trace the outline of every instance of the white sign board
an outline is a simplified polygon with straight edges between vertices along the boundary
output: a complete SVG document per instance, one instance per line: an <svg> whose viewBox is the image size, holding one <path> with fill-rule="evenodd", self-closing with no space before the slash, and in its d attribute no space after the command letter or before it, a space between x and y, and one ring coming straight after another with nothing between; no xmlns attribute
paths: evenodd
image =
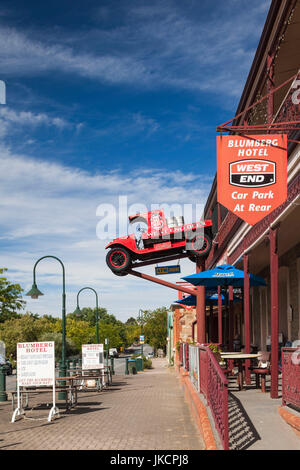
<svg viewBox="0 0 300 470"><path fill-rule="evenodd" d="M17 343L17 372L18 386L53 386L55 377L55 349L54 342L38 342L34 343Z"/></svg>
<svg viewBox="0 0 300 470"><path fill-rule="evenodd" d="M104 368L104 351L103 344L85 344L87 345L82 345L82 369L88 370L89 369L100 369Z"/></svg>

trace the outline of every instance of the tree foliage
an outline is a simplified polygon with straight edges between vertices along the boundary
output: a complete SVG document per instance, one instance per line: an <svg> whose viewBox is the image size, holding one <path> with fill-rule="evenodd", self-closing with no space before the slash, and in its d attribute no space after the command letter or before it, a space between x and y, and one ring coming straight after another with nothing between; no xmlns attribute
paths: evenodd
<svg viewBox="0 0 300 470"><path fill-rule="evenodd" d="M79 316L73 313L70 313L66 316L71 319L85 321L92 325L96 325L97 313L97 311L95 307L94 309L85 307L81 309L81 312ZM113 314L108 314L107 309L102 307L100 308L99 306L98 311L98 320L104 323L111 324L116 324L119 322Z"/></svg>
<svg viewBox="0 0 300 470"><path fill-rule="evenodd" d="M23 290L19 284L12 284L3 274L8 270L5 268L0 268L0 323L12 318L17 318L20 316L18 312L24 308L25 302L21 298Z"/></svg>
<svg viewBox="0 0 300 470"><path fill-rule="evenodd" d="M163 307L157 309L153 311L145 311L143 318L143 330L145 337L145 342L149 344L156 349L161 349L165 350L167 341L166 339L168 334L167 329L167 307Z"/></svg>
<svg viewBox="0 0 300 470"><path fill-rule="evenodd" d="M16 346L18 342L33 342L40 341L41 336L46 333L52 332L53 325L47 319L41 318L37 319L28 312L25 314L20 316L20 318L12 318L0 324L0 339L5 342L7 356L16 357Z"/></svg>

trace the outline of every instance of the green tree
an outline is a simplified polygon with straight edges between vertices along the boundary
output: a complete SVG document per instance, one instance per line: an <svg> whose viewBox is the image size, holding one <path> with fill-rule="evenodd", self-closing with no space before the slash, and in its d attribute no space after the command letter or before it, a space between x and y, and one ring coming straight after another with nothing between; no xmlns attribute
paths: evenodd
<svg viewBox="0 0 300 470"><path fill-rule="evenodd" d="M57 361L61 360L62 354L62 334L58 332L47 332L42 335L39 339L39 341L54 341L55 343L55 357L56 361ZM80 352L80 348L77 347L71 339L67 337L66 340L65 349L66 357L72 356L77 354Z"/></svg>
<svg viewBox="0 0 300 470"><path fill-rule="evenodd" d="M12 284L3 274L8 270L5 268L0 268L0 323L4 322L9 319L14 318L19 318L21 314L17 313L24 308L25 302L21 298L21 294L23 290L19 284Z"/></svg>
<svg viewBox="0 0 300 470"><path fill-rule="evenodd" d="M141 330L140 326L137 324L130 324L125 326L125 340L124 344L126 348L127 347L131 345L133 343L138 341Z"/></svg>
<svg viewBox="0 0 300 470"><path fill-rule="evenodd" d="M11 356L16 359L16 351L17 343L22 342L39 342L42 335L47 332L51 332L53 325L46 319L37 319L28 312L26 314L22 315L18 318L10 319L0 324L0 339L5 342L7 356Z"/></svg>
<svg viewBox="0 0 300 470"><path fill-rule="evenodd" d="M125 325L137 325L138 323L137 319L133 317L130 317L130 319L129 317L125 323Z"/></svg>
<svg viewBox="0 0 300 470"><path fill-rule="evenodd" d="M75 320L84 321L88 322L91 325L96 325L96 321L97 313L96 308L93 309L88 307L85 307L81 309L81 314L78 316L73 313L71 313L67 314L67 318L70 318ZM98 313L98 320L108 324L115 324L119 322L113 314L108 314L107 309L102 307L100 308L99 306Z"/></svg>
<svg viewBox="0 0 300 470"><path fill-rule="evenodd" d="M111 347L120 348L124 343L121 333L122 332L121 328L119 324L112 324L101 322L99 324L99 342L104 344L105 342L105 338L108 338L109 342L109 347Z"/></svg>
<svg viewBox="0 0 300 470"><path fill-rule="evenodd" d="M143 319L144 321L143 330L145 337L145 342L149 344L156 349L162 348L160 349L166 350L167 338L167 307L162 307L152 311L145 311Z"/></svg>

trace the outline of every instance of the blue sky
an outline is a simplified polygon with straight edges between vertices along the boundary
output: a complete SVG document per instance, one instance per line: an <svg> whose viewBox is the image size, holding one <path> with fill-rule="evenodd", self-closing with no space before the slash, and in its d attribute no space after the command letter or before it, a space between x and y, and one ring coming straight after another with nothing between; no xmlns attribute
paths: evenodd
<svg viewBox="0 0 300 470"><path fill-rule="evenodd" d="M9 268L9 276L27 289L31 284L33 262L47 253L60 257L66 265L68 294L67 311L74 310L76 293L85 283L98 289L101 299L100 303L122 320L138 314L138 309L171 304L177 293L140 280L113 276L106 267L104 246L108 241L97 238L97 208L102 204L112 204L118 209L118 196L127 196L130 204L142 202L150 208L150 204L204 204L216 169L215 141L217 125L233 117L258 44L270 2L259 0L198 1L194 0L139 0L75 1L27 2L3 0L0 9L0 40L1 80L5 81L7 89L7 105L0 105L0 205L1 223L0 248L1 265ZM27 310L60 316L60 268L50 260L41 264L39 271L40 283L45 296L38 301L28 300ZM182 265L182 275L191 273L195 266L186 260ZM94 300L87 292L83 304L92 305Z"/></svg>

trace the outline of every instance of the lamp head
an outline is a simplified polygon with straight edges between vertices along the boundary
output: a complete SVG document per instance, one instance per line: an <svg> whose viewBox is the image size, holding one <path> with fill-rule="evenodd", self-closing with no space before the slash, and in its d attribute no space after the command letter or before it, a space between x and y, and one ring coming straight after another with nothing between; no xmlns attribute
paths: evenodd
<svg viewBox="0 0 300 470"><path fill-rule="evenodd" d="M35 282L32 286L32 287L28 293L27 292L26 296L30 296L33 299L37 299L39 296L44 295L37 287L36 283Z"/></svg>
<svg viewBox="0 0 300 470"><path fill-rule="evenodd" d="M76 317L80 317L82 313L78 305L77 308L73 311L75 312L73 312Z"/></svg>

